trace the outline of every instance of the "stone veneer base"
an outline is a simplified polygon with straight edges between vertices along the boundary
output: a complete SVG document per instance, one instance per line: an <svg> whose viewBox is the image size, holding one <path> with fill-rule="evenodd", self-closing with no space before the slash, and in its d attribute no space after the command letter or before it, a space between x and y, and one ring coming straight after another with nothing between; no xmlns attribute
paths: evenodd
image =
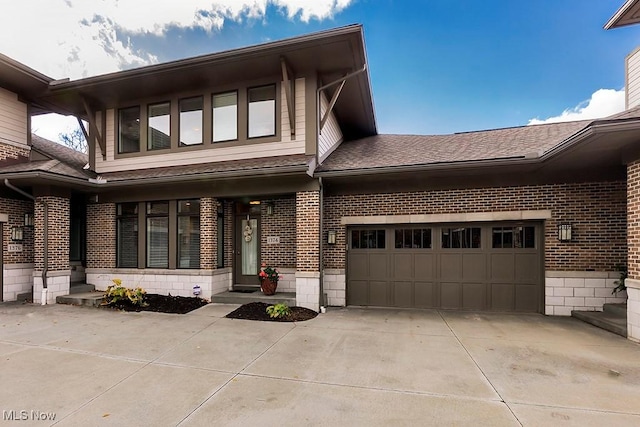
<svg viewBox="0 0 640 427"><path fill-rule="evenodd" d="M622 303L626 301L626 294L621 292L616 295L612 291L620 277L620 272L559 271L546 271L545 276L545 315L570 316L572 310L595 311L602 311L604 303Z"/></svg>
<svg viewBox="0 0 640 427"><path fill-rule="evenodd" d="M626 279L625 282L627 289L628 298L627 305L627 329L628 339L640 343L640 280Z"/></svg>
<svg viewBox="0 0 640 427"><path fill-rule="evenodd" d="M5 264L3 267L3 301L16 301L18 295L24 293L32 291L33 283L33 263L21 263L19 264Z"/></svg>
<svg viewBox="0 0 640 427"><path fill-rule="evenodd" d="M65 271L50 271L47 275L47 287L48 291L47 300L47 304L55 304L57 296L69 295L71 273L70 269ZM42 302L42 291L43 287L42 276L42 271L37 271L33 271L33 299L34 303L41 304Z"/></svg>

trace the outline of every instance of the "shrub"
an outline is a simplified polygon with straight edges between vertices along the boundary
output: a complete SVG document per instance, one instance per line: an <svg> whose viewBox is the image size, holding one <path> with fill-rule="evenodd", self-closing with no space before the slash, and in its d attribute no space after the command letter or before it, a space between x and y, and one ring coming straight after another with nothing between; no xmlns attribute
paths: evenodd
<svg viewBox="0 0 640 427"><path fill-rule="evenodd" d="M124 305L130 305L140 307L148 306L145 301L146 291L139 287L134 289L123 287L121 279L112 279L113 284L108 286L105 295L105 305L119 306Z"/></svg>
<svg viewBox="0 0 640 427"><path fill-rule="evenodd" d="M291 310L287 305L283 303L279 303L279 304L272 305L266 308L266 311L268 315L272 318L282 318L287 316L291 314Z"/></svg>

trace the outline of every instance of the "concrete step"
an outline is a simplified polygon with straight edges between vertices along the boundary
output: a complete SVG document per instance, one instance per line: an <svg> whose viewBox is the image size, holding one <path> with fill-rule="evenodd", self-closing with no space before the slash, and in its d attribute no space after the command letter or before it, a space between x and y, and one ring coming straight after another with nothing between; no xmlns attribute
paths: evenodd
<svg viewBox="0 0 640 427"><path fill-rule="evenodd" d="M72 294L84 293L93 292L95 289L95 285L93 285L82 283L78 283L80 284L71 284L70 286L69 293Z"/></svg>
<svg viewBox="0 0 640 427"><path fill-rule="evenodd" d="M606 313L610 313L611 315L615 315L623 317L626 319L627 313L627 304L625 303L608 303L603 305L603 311Z"/></svg>
<svg viewBox="0 0 640 427"><path fill-rule="evenodd" d="M60 304L64 304L84 306L91 306L96 307L100 305L103 300L104 292L98 291L88 292L71 294L63 296L58 296L56 299L56 303Z"/></svg>
<svg viewBox="0 0 640 427"><path fill-rule="evenodd" d="M608 331L617 334L626 338L627 336L627 325L626 312L624 317L619 315L606 312L588 311L582 311L572 310L572 317L576 318L583 321Z"/></svg>
<svg viewBox="0 0 640 427"><path fill-rule="evenodd" d="M290 306L296 306L296 296L294 292L277 292L273 295L269 296L264 295L260 290L251 291L249 290L240 292L228 291L221 293L212 296L211 301L213 303L240 304L246 304L252 302L263 302L269 304L285 303Z"/></svg>
<svg viewBox="0 0 640 427"><path fill-rule="evenodd" d="M16 301L21 302L32 302L33 298L33 296L32 292L28 292L26 293L22 293L17 295Z"/></svg>

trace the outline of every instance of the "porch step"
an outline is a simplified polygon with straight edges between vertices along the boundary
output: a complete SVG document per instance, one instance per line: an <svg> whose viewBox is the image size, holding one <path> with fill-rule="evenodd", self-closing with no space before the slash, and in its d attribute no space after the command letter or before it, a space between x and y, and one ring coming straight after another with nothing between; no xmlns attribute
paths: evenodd
<svg viewBox="0 0 640 427"><path fill-rule="evenodd" d="M70 285L69 294L77 294L82 293L93 292L95 289L95 285L88 284L84 283L80 283L78 284L72 284Z"/></svg>
<svg viewBox="0 0 640 427"><path fill-rule="evenodd" d="M17 295L16 301L21 302L31 302L33 299L33 294L32 292L28 292L26 293L22 293Z"/></svg>
<svg viewBox="0 0 640 427"><path fill-rule="evenodd" d="M211 301L213 303L238 304L245 304L253 302L263 302L269 304L285 303L290 306L296 306L296 296L294 292L277 292L273 295L269 296L264 295L259 289L252 292L248 292L244 290L241 292L236 292L228 291L221 293L212 296Z"/></svg>
<svg viewBox="0 0 640 427"><path fill-rule="evenodd" d="M98 291L91 292L77 293L61 296L56 297L56 303L60 304L64 304L84 306L90 306L95 307L99 306L103 299L104 292Z"/></svg>
<svg viewBox="0 0 640 427"><path fill-rule="evenodd" d="M572 310L572 317L576 318L585 322L601 328L610 332L617 334L626 338L627 336L627 327L626 304L623 311L621 307L616 307L624 304L605 304L602 312L598 311L582 311Z"/></svg>

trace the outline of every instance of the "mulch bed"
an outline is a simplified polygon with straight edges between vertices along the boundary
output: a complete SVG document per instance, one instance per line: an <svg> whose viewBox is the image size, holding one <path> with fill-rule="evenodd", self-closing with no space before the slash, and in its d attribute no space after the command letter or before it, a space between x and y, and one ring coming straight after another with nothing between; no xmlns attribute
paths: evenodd
<svg viewBox="0 0 640 427"><path fill-rule="evenodd" d="M250 320L282 322L296 322L309 320L316 317L318 313L312 310L302 307L290 307L291 311L291 315L280 318L272 318L267 314L266 309L270 304L259 302L253 302L251 303L245 304L225 316L226 318Z"/></svg>
<svg viewBox="0 0 640 427"><path fill-rule="evenodd" d="M200 298L193 297L169 296L154 294L147 294L145 300L148 305L144 307L133 306L132 304L124 302L114 305L104 306L104 307L127 311L134 311L136 312L145 311L180 314L184 314L204 306L208 304L208 302Z"/></svg>

